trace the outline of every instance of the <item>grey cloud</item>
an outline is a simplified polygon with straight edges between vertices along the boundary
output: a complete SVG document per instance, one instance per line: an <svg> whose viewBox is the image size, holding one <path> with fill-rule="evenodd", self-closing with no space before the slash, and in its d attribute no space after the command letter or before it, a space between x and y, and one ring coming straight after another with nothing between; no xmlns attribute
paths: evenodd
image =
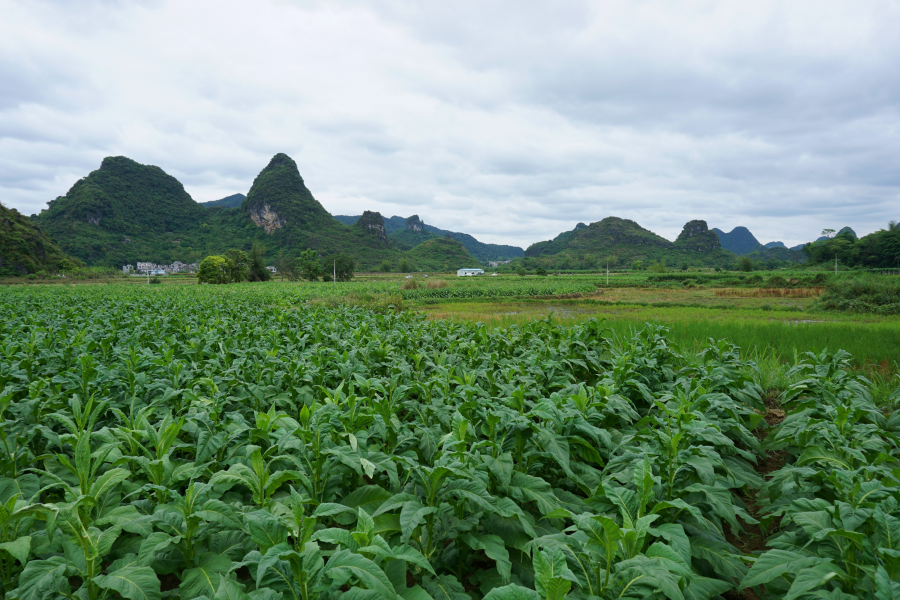
<svg viewBox="0 0 900 600"><path fill-rule="evenodd" d="M470 232L487 241L525 245L612 214L633 220L672 240L689 218L700 218L726 230L745 224L761 239L780 239L790 245L814 238L822 227L852 225L860 234L882 227L900 200L900 171L896 170L900 122L900 8L892 2L779 2L692 4L572 0L541 4L463 0L456 3L280 1L120 2L108 1L16 3L0 0L0 78L0 199L26 213L34 212L100 164L103 156L123 154L173 173L201 201L245 191L275 152L294 156L309 187L333 214L357 214L366 208L406 216L415 212L436 226Z"/></svg>

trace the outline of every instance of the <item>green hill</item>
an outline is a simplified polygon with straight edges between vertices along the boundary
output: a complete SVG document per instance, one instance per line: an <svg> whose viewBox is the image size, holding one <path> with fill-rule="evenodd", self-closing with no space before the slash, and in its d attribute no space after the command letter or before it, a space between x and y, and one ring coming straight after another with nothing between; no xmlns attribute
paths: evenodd
<svg viewBox="0 0 900 600"><path fill-rule="evenodd" d="M224 208L236 208L240 206L246 197L244 194L237 193L218 200L203 202L199 205L209 208L217 207Z"/></svg>
<svg viewBox="0 0 900 600"><path fill-rule="evenodd" d="M65 255L55 243L27 218L14 209L8 209L0 203L0 276L15 276L41 272L56 273L79 266L80 262Z"/></svg>
<svg viewBox="0 0 900 600"><path fill-rule="evenodd" d="M63 251L89 264L117 266L143 260L166 262L178 259L188 262L200 258L205 239L200 230L200 226L208 210L196 203L184 189L181 183L158 167L143 165L125 157L108 157L103 160L100 168L74 184L67 194L50 202L48 207L33 220L58 243Z"/></svg>
<svg viewBox="0 0 900 600"><path fill-rule="evenodd" d="M407 253L409 259L416 270L427 270L444 272L455 271L460 268L481 267L477 259L471 256L460 241L445 237L436 237L421 243Z"/></svg>
<svg viewBox="0 0 900 600"><path fill-rule="evenodd" d="M551 268L596 267L610 260L611 265L626 266L639 260L645 263L665 260L669 267L686 263L692 266L712 266L729 267L733 265L736 258L734 254L720 248L717 237L707 229L705 221L696 220L687 223L677 241L673 243L629 220L616 217L609 217L584 227L582 223L571 231L562 233L552 240L535 244L526 249L526 260L529 265Z"/></svg>
<svg viewBox="0 0 900 600"><path fill-rule="evenodd" d="M469 234L444 230L425 223L416 214L408 218L394 216L384 220L385 230L392 244L400 250L410 250L425 241L438 237L444 237L448 236L461 242L472 256L485 263L494 260L507 260L525 255L523 249L515 246L483 243ZM339 215L334 218L347 225L354 225L360 217Z"/></svg>
<svg viewBox="0 0 900 600"><path fill-rule="evenodd" d="M732 231L727 233L717 228L711 229L718 237L720 241L721 247L738 255L742 255L761 250L762 245L758 240L746 227L739 226L732 229Z"/></svg>

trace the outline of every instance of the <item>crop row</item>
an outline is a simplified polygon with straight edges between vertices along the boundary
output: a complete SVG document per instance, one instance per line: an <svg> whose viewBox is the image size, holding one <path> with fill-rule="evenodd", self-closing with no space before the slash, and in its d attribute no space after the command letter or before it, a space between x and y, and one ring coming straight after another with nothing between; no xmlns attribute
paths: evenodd
<svg viewBox="0 0 900 600"><path fill-rule="evenodd" d="M614 344L600 321L564 328L542 321L508 329L296 304L298 286L197 287L150 289L106 288L0 291L0 581L8 598L250 598L457 600L536 598L716 598L741 586L764 585L785 598L808 561L808 547L798 548L802 567L757 582L765 557L744 556L728 540L759 525L743 499L768 488L772 519L786 510L772 490L777 481L793 501L795 477L810 477L805 493L815 499L823 485L802 459L803 473L765 483L753 468L764 448L755 433L763 424L762 390L747 376L751 367L729 343L711 343L696 357L683 357L667 342L664 329L652 326ZM881 513L897 519L897 448L886 421L858 443L872 465L850 487L877 478L878 491L856 502L879 502ZM869 580L825 574L806 590L829 598L854 598L854 580L883 595L887 552L878 549L856 562L874 560ZM790 401L807 402L837 380L824 356ZM842 402L877 420L862 397L864 382L849 378L835 392ZM850 452L858 434L837 407L822 411L821 422L834 422ZM783 424L775 439L786 448L804 448Z"/></svg>

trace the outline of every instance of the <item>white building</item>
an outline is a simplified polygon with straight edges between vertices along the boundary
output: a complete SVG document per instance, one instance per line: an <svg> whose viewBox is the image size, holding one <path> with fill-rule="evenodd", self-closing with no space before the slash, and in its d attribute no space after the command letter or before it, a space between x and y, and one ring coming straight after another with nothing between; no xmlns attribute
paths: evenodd
<svg viewBox="0 0 900 600"><path fill-rule="evenodd" d="M463 268L457 270L457 277L468 276L484 275L484 270L479 268Z"/></svg>

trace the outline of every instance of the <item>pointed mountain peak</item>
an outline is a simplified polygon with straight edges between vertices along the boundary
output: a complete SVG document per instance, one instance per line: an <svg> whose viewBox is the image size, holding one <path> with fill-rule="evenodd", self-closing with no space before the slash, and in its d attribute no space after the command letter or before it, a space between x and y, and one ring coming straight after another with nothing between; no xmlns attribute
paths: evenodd
<svg viewBox="0 0 900 600"><path fill-rule="evenodd" d="M425 226L424 222L420 219L418 215L412 215L406 220L405 229L408 230L419 233L424 231Z"/></svg>
<svg viewBox="0 0 900 600"><path fill-rule="evenodd" d="M715 250L721 248L721 243L718 235L713 231L709 231L706 221L702 220L692 220L685 224L681 233L676 240L675 245L689 249L705 252Z"/></svg>
<svg viewBox="0 0 900 600"><path fill-rule="evenodd" d="M330 222L331 216L305 186L295 161L285 154L280 153L275 155L255 179L242 205L243 209L247 211L255 224L270 233L289 225L308 230L314 230L325 225L325 218Z"/></svg>
<svg viewBox="0 0 900 600"><path fill-rule="evenodd" d="M387 236L383 217L379 212L365 211L361 217L356 222L354 226L360 228L367 233L374 236L386 247L390 246Z"/></svg>

